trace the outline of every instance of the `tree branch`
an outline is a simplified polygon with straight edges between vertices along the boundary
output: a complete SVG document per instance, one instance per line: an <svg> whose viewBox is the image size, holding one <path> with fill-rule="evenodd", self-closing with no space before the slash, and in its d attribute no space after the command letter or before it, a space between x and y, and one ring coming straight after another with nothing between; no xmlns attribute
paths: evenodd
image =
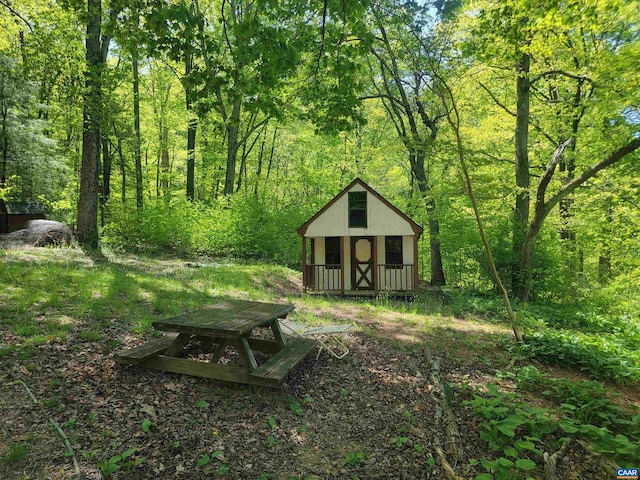
<svg viewBox="0 0 640 480"><path fill-rule="evenodd" d="M548 212L561 200L571 193L578 187L594 176L603 169L619 161L627 155L640 148L640 137L637 137L622 147L618 149L606 158L588 168L579 176L562 186L558 192L554 196L549 199L545 205L545 210Z"/></svg>
<svg viewBox="0 0 640 480"><path fill-rule="evenodd" d="M559 75L563 76L577 80L583 81L587 81L593 84L596 83L592 79L584 75L578 75L569 73L562 70L552 70L543 72L538 75L532 79L531 79L530 83L533 84L539 80L545 77L553 75Z"/></svg>
<svg viewBox="0 0 640 480"><path fill-rule="evenodd" d="M8 9L10 13L18 18L28 27L31 32L31 33L35 33L31 24L31 23L16 10L12 7L10 1L8 0L0 0L0 4Z"/></svg>
<svg viewBox="0 0 640 480"><path fill-rule="evenodd" d="M539 208L544 208L545 203L544 199L547 188L555 172L556 167L563 155L564 151L575 139L570 138L558 146L551 159L544 173L540 178L538 185L536 199L536 210Z"/></svg>
<svg viewBox="0 0 640 480"><path fill-rule="evenodd" d="M511 116L515 117L517 116L515 112L511 111L508 107L498 100L496 96L485 86L482 82L478 81L479 85L486 91L495 103Z"/></svg>
<svg viewBox="0 0 640 480"><path fill-rule="evenodd" d="M516 117L516 113L512 111L505 105L498 100L495 96L485 85L480 82L478 82L481 87L486 91L497 105L502 108L505 112L514 117ZM553 144L557 143L553 138L542 129L538 124L531 122L531 126L532 126L542 135Z"/></svg>

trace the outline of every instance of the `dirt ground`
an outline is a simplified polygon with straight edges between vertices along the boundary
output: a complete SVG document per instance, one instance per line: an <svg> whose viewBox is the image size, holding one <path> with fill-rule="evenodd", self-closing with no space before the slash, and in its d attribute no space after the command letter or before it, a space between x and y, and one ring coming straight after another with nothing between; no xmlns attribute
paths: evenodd
<svg viewBox="0 0 640 480"><path fill-rule="evenodd" d="M442 365L444 380L450 382L452 409L463 437L465 460L451 465L462 479L471 479L481 472L472 460L497 456L478 435L478 419L464 403L473 393L461 384L482 385L493 380L494 369L471 355L449 355L453 345L420 336L418 330L392 319L366 318L357 311L333 311L335 318L349 317L361 327L345 338L351 352L343 361L325 355L308 357L280 390L250 387L116 365L112 338L124 339L124 347L140 344L146 339L133 336L116 323L97 341L87 341L72 333L65 343L50 343L38 346L36 355L22 356L17 352L0 358L0 456L14 455L13 461L0 463L0 479L66 479L74 476L73 460L49 419L57 421L75 453L83 479L102 479L110 469L112 479L190 479L213 478L244 479L446 479L433 445L439 440L447 449L443 423L435 419L436 407L423 347L426 341ZM560 465L561 478L577 480L615 478L608 465L577 444ZM451 328L478 328L456 319ZM9 344L16 340L4 333L0 343ZM530 472L533 478L542 478L542 468ZM37 401L35 405L25 384Z"/></svg>

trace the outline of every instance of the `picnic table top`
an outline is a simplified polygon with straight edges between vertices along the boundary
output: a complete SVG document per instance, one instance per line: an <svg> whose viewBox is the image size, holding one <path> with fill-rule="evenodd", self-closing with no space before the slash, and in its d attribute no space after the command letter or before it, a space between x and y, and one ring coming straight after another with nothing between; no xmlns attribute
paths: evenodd
<svg viewBox="0 0 640 480"><path fill-rule="evenodd" d="M295 308L291 304L277 304L238 300L223 300L219 302L188 314L153 322L153 327L158 330L182 333L187 334L229 338L238 338L250 332L256 327L269 326L275 319L283 318Z"/></svg>

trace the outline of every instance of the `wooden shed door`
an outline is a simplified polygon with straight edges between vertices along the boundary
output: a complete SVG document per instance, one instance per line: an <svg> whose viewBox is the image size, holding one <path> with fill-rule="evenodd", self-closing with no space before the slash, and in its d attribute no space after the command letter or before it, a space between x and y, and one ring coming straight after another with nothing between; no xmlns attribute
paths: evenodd
<svg viewBox="0 0 640 480"><path fill-rule="evenodd" d="M352 290L375 290L374 279L374 244L373 237L351 237L351 278Z"/></svg>

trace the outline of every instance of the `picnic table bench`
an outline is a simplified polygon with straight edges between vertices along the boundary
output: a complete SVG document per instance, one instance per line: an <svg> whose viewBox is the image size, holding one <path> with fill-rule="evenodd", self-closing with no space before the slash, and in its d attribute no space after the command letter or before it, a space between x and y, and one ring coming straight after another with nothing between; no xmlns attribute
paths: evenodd
<svg viewBox="0 0 640 480"><path fill-rule="evenodd" d="M311 339L298 338L288 342L282 333L278 320L285 318L295 306L236 300L224 300L200 310L164 320L153 322L153 327L157 330L171 333L139 346L116 353L115 361L120 364L128 364L153 369L226 381L274 387L281 386L285 378L311 351L318 342ZM197 340L204 352L211 355L207 362L180 357L183 350L192 340ZM241 365L234 365L219 363L228 347L232 347L240 355ZM258 338L252 335L258 329L270 330L270 334ZM267 356L267 360L259 365L254 352L261 352Z"/></svg>

